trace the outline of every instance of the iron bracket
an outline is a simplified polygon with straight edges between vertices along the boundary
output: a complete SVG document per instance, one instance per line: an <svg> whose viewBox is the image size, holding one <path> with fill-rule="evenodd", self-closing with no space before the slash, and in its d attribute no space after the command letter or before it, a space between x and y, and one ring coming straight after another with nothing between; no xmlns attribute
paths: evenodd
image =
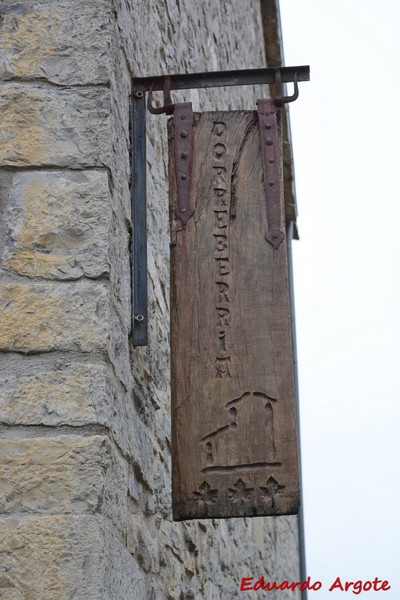
<svg viewBox="0 0 400 600"><path fill-rule="evenodd" d="M283 223L281 205L281 168L279 159L281 152L279 145L280 138L279 137L277 107L275 99L261 99L257 101L262 159L263 163L265 196L268 226L268 230L265 237L276 250L284 239L284 234L282 228Z"/></svg>
<svg viewBox="0 0 400 600"><path fill-rule="evenodd" d="M310 70L308 66L298 66L296 67L284 67L188 74L179 74L137 78L132 78L131 97L131 171L132 175L131 190L132 248L132 340L134 346L147 346L148 313L147 306L147 232L146 209L146 91L148 94L148 110L154 114L175 114L174 106L170 94L171 90L183 90L229 86L276 84L275 106L280 107L285 103L295 100L298 96L298 82L310 80ZM192 161L186 149L180 149L179 167L186 178L181 180L181 197L178 201L179 216L184 226L193 211L190 197L191 167ZM164 91L164 105L159 107L153 105L153 91ZM283 84L294 82L294 94L290 96L283 96ZM190 151L190 139L188 135L187 143ZM184 114L183 109L178 109L178 114ZM188 159L182 157L184 153L188 154ZM179 127L175 120L175 127Z"/></svg>

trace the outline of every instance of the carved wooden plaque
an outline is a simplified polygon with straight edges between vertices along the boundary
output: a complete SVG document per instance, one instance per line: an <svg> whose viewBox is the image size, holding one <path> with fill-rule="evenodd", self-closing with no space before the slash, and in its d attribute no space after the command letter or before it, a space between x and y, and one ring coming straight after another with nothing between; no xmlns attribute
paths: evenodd
<svg viewBox="0 0 400 600"><path fill-rule="evenodd" d="M173 514L175 520L292 514L297 513L299 505L299 489L289 302L286 239L276 249L266 239L268 226L258 114L246 111L193 114L193 161L190 198L186 200L183 212L190 211L186 223L179 219L176 168L181 169L174 142L179 138L176 120L169 123L171 247L171 319ZM281 199L280 224L284 233L283 199ZM280 144L276 144L275 160L281 162Z"/></svg>

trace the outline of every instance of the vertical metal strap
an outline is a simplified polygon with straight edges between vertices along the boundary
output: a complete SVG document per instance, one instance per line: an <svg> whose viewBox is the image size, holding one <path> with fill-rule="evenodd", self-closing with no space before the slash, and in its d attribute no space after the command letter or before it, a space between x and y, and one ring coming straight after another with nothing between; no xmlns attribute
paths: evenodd
<svg viewBox="0 0 400 600"><path fill-rule="evenodd" d="M177 190L177 206L175 211L176 215L182 222L184 226L194 213L192 194L193 149L193 115L191 103L178 103L174 105L174 111L173 115L174 129L175 166Z"/></svg>
<svg viewBox="0 0 400 600"><path fill-rule="evenodd" d="M282 201L281 146L281 142L279 133L277 117L277 108L274 99L262 99L257 101L261 148L263 162L265 194L268 224L268 230L266 236L267 240L276 250L285 238L282 223L283 218Z"/></svg>
<svg viewBox="0 0 400 600"><path fill-rule="evenodd" d="M140 346L147 345L147 325L148 321L147 306L147 229L146 206L146 117L145 96L144 92L136 92L132 97L131 158L132 185L131 190L131 214L133 235L132 246L132 336L133 346Z"/></svg>

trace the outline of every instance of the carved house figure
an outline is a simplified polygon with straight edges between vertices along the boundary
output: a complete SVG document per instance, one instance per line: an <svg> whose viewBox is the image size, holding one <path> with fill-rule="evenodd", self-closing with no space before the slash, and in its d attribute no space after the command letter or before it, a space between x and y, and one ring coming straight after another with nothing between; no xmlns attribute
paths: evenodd
<svg viewBox="0 0 400 600"><path fill-rule="evenodd" d="M202 438L203 453L202 457L204 465L202 469L203 473L214 472L227 473L237 468L253 470L263 469L268 467L281 465L277 460L277 453L274 430L274 412L273 405L278 400L261 392L245 392L241 396L226 403L225 408L227 415L226 422ZM259 418L255 421L249 416L255 414L259 414ZM251 411L249 404L253 405ZM250 438L252 443L247 443Z"/></svg>

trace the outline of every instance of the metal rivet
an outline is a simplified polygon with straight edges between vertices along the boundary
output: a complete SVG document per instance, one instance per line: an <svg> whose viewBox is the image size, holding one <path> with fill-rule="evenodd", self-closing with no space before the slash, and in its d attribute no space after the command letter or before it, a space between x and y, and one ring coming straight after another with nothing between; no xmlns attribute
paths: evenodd
<svg viewBox="0 0 400 600"><path fill-rule="evenodd" d="M181 178L182 180L186 180L187 179L187 175L185 174L181 174Z"/></svg>
<svg viewBox="0 0 400 600"><path fill-rule="evenodd" d="M136 315L135 314L134 319L135 321L140 323L144 321L144 316L140 314Z"/></svg>
<svg viewBox="0 0 400 600"><path fill-rule="evenodd" d="M274 186L274 182L269 182L269 186L272 186L270 187Z"/></svg>
<svg viewBox="0 0 400 600"><path fill-rule="evenodd" d="M271 124L267 123L265 126L267 130L271 129Z"/></svg>
<svg viewBox="0 0 400 600"><path fill-rule="evenodd" d="M279 237L278 234L279 233L272 233L272 237L273 239L277 239Z"/></svg>
<svg viewBox="0 0 400 600"><path fill-rule="evenodd" d="M181 154L181 158L184 159L188 158L188 154L186 152L182 152Z"/></svg>
<svg viewBox="0 0 400 600"><path fill-rule="evenodd" d="M144 92L139 90L140 91L136 91L135 94L134 94L136 98L142 98L144 96Z"/></svg>
<svg viewBox="0 0 400 600"><path fill-rule="evenodd" d="M181 120L185 120L185 116L183 115L180 116Z"/></svg>
<svg viewBox="0 0 400 600"><path fill-rule="evenodd" d="M186 208L181 208L181 212L184 213L186 212Z"/></svg>
<svg viewBox="0 0 400 600"><path fill-rule="evenodd" d="M270 164L272 164L276 161L272 158L270 158L269 161Z"/></svg>
<svg viewBox="0 0 400 600"><path fill-rule="evenodd" d="M267 138L266 141L266 145L270 146L274 143L273 142L271 138Z"/></svg>
<svg viewBox="0 0 400 600"><path fill-rule="evenodd" d="M184 130L180 132L180 135L182 138L186 138L188 135L188 133Z"/></svg>

